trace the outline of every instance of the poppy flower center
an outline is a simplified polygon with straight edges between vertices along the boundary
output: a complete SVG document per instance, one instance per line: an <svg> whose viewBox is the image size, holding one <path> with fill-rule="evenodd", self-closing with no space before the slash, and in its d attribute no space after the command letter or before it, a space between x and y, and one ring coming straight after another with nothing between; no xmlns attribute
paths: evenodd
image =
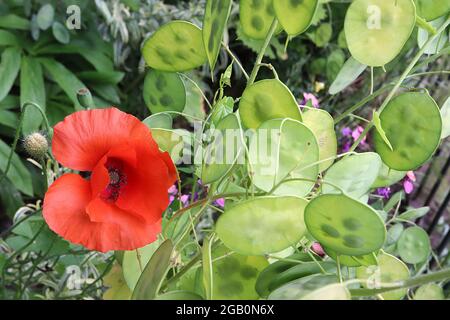
<svg viewBox="0 0 450 320"><path fill-rule="evenodd" d="M105 164L105 168L108 170L109 180L108 184L102 192L101 197L104 201L109 202L115 202L118 198L120 194L121 190L127 183L127 178L124 172L123 165L121 161L116 159L108 159Z"/></svg>

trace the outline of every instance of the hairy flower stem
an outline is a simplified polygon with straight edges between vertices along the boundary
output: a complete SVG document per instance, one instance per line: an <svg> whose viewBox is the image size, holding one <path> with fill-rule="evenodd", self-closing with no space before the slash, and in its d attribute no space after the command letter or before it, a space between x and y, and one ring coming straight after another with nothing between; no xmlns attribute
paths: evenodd
<svg viewBox="0 0 450 320"><path fill-rule="evenodd" d="M278 23L277 19L274 19L272 23L263 45L257 57L254 67L252 71L249 79L247 85L248 86L252 85L255 81L258 74L259 70L260 69L262 60L273 36L277 27Z"/></svg>

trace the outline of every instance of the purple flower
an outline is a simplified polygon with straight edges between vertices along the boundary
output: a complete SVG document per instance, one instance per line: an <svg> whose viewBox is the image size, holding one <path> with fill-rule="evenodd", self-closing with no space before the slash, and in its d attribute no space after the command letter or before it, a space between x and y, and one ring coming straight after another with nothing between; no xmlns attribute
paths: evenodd
<svg viewBox="0 0 450 320"><path fill-rule="evenodd" d="M357 126L352 132L352 137L354 140L355 142L360 137L364 130L364 128L360 126ZM366 137L365 137L361 140L361 144L364 144L366 140Z"/></svg>
<svg viewBox="0 0 450 320"><path fill-rule="evenodd" d="M404 180L403 181L403 187L406 194L410 194L413 192L414 188L414 182L417 180L413 171L408 171Z"/></svg>
<svg viewBox="0 0 450 320"><path fill-rule="evenodd" d="M311 93L305 93L303 94L304 100L302 101L302 105L305 105L309 102L307 101L311 101L311 105L315 108L319 108L320 107L318 99Z"/></svg>
<svg viewBox="0 0 450 320"><path fill-rule="evenodd" d="M318 255L323 257L324 255L325 257L325 253L322 247L319 242L314 242L311 247L311 250L317 254Z"/></svg>
<svg viewBox="0 0 450 320"><path fill-rule="evenodd" d="M344 153L349 151L351 147L351 143L348 141L346 142L345 142L342 148L342 152Z"/></svg>
<svg viewBox="0 0 450 320"><path fill-rule="evenodd" d="M391 193L391 189L389 187L386 187L382 188L378 188L377 190L377 194L384 197L385 199L389 199Z"/></svg>
<svg viewBox="0 0 450 320"><path fill-rule="evenodd" d="M182 205L187 205L189 201L190 196L188 195L182 195L180 199L180 201L184 204Z"/></svg>
<svg viewBox="0 0 450 320"><path fill-rule="evenodd" d="M341 131L341 132L344 137L348 137L352 136L352 132L351 128L347 127L344 127Z"/></svg>
<svg viewBox="0 0 450 320"><path fill-rule="evenodd" d="M168 189L168 193L171 194L176 194L178 191L177 187L175 184L173 185Z"/></svg>
<svg viewBox="0 0 450 320"><path fill-rule="evenodd" d="M215 200L214 204L222 208L225 206L225 200L224 198L220 198L220 199Z"/></svg>

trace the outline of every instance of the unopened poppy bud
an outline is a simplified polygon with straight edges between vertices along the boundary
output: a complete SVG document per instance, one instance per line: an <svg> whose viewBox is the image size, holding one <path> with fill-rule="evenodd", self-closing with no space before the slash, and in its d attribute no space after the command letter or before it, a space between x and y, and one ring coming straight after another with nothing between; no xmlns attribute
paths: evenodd
<svg viewBox="0 0 450 320"><path fill-rule="evenodd" d="M83 88L77 91L77 97L78 101L82 107L88 110L96 108L90 91L86 88Z"/></svg>
<svg viewBox="0 0 450 320"><path fill-rule="evenodd" d="M26 136L24 140L23 145L28 154L33 158L39 160L43 158L49 147L48 142L45 136L40 133L36 132Z"/></svg>

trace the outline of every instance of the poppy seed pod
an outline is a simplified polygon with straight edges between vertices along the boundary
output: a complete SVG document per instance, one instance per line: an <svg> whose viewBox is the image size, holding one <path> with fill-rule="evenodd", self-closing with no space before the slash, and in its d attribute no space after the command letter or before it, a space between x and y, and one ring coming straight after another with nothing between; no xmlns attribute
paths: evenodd
<svg viewBox="0 0 450 320"><path fill-rule="evenodd" d="M45 155L49 147L49 145L46 137L40 133L36 132L28 135L24 138L23 144L24 148L29 155L33 158L39 160L41 160Z"/></svg>

